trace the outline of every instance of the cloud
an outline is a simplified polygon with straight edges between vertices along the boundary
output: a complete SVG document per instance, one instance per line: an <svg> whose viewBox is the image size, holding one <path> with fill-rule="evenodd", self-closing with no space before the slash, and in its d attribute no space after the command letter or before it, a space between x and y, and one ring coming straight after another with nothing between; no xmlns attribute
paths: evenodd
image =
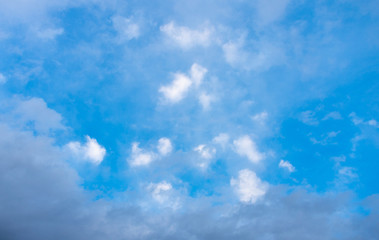
<svg viewBox="0 0 379 240"><path fill-rule="evenodd" d="M0 84L5 84L7 82L7 78L1 73L0 74Z"/></svg>
<svg viewBox="0 0 379 240"><path fill-rule="evenodd" d="M202 92L199 96L199 101L204 110L208 110L210 107L211 102L213 101L213 97L204 92Z"/></svg>
<svg viewBox="0 0 379 240"><path fill-rule="evenodd" d="M282 160L280 160L279 165L279 167L285 169L291 173L295 171L295 167L288 161Z"/></svg>
<svg viewBox="0 0 379 240"><path fill-rule="evenodd" d="M145 166L150 165L150 163L157 159L157 158L166 156L172 152L173 148L170 139L164 137L159 139L156 147L157 151L157 152L146 150L139 148L139 143L137 142L132 143L132 147L131 156L129 160L130 165L134 167L139 166Z"/></svg>
<svg viewBox="0 0 379 240"><path fill-rule="evenodd" d="M195 63L191 67L189 76L182 73L178 73L174 74L174 78L173 82L169 85L160 87L159 92L161 92L166 100L171 103L176 103L182 100L186 95L190 89L193 84L197 87L201 84L204 77L207 71L207 69Z"/></svg>
<svg viewBox="0 0 379 240"><path fill-rule="evenodd" d="M198 87L200 86L206 73L209 71L205 68L196 63L195 63L191 66L190 73L190 77L195 86Z"/></svg>
<svg viewBox="0 0 379 240"><path fill-rule="evenodd" d="M130 165L135 167L138 166L146 166L150 164L155 158L156 157L154 153L150 152L148 152L140 148L139 149L139 144L138 142L134 142L133 144L132 142L132 153L130 161L129 160Z"/></svg>
<svg viewBox="0 0 379 240"><path fill-rule="evenodd" d="M97 165L99 165L103 160L106 153L106 149L97 142L97 140L92 138L88 136L86 136L86 143L84 144L79 143L81 142L71 142L67 144L67 146L73 153L79 157L89 161Z"/></svg>
<svg viewBox="0 0 379 240"><path fill-rule="evenodd" d="M201 145L200 145L194 148L194 151L198 152L201 157L205 159L210 159L214 156L213 155L216 151L215 149L207 147L207 146L203 144Z"/></svg>
<svg viewBox="0 0 379 240"><path fill-rule="evenodd" d="M176 103L180 101L184 98L192 84L192 82L190 78L183 74L176 74L175 73L173 82L168 86L163 86L159 89L159 93L160 92L164 95L165 99L172 103Z"/></svg>
<svg viewBox="0 0 379 240"><path fill-rule="evenodd" d="M335 120L339 120L342 119L342 118L339 112L334 111L332 112L331 112L326 115L325 116L322 120L324 121L327 120L331 119Z"/></svg>
<svg viewBox="0 0 379 240"><path fill-rule="evenodd" d="M256 145L256 144L249 136L245 135L236 140L233 141L234 147L235 147L235 151L240 155L248 158L251 162L256 163L257 163L264 159L265 155L259 151Z"/></svg>
<svg viewBox="0 0 379 240"><path fill-rule="evenodd" d="M2 107L7 113L0 115L0 119L10 122L11 125L27 129L31 129L41 134L48 134L52 131L61 130L67 129L62 123L62 116L54 110L49 108L44 100L40 98L34 98L24 99L17 96L10 99L6 99L2 106L0 106L0 110Z"/></svg>
<svg viewBox="0 0 379 240"><path fill-rule="evenodd" d="M230 182L231 186L234 187L237 194L241 202L254 204L257 200L263 197L266 193L269 185L256 176L255 172L252 171L248 169L242 169L244 170L240 170L238 175L238 179L236 179L232 178Z"/></svg>
<svg viewBox="0 0 379 240"><path fill-rule="evenodd" d="M215 137L214 137L212 141L217 144L221 145L222 148L225 148L229 142L230 137L229 136L228 134L224 133L220 133L220 134Z"/></svg>
<svg viewBox="0 0 379 240"><path fill-rule="evenodd" d="M315 112L309 110L300 113L298 119L305 124L309 125L314 126L318 125L319 123L316 117L315 116Z"/></svg>
<svg viewBox="0 0 379 240"><path fill-rule="evenodd" d="M203 30L193 30L186 27L181 26L177 26L173 21L167 24L160 27L160 30L169 37L169 39L175 43L180 47L187 50L193 47L199 46L206 47L210 45L211 39L212 29L208 28L204 28Z"/></svg>
<svg viewBox="0 0 379 240"><path fill-rule="evenodd" d="M152 183L148 186L149 191L150 189L153 199L162 204L168 201L168 197L165 193L169 192L168 191L172 190L172 186L171 184L166 182L167 181L161 181L163 182L155 183L156 184Z"/></svg>
<svg viewBox="0 0 379 240"><path fill-rule="evenodd" d="M157 145L158 151L162 156L169 155L167 154L171 153L172 149L172 145L170 139L166 138L160 138L158 142L158 147Z"/></svg>
<svg viewBox="0 0 379 240"><path fill-rule="evenodd" d="M128 41L133 39L137 39L140 35L140 28L138 24L131 19L133 18L127 18L120 16L113 16L112 19L114 29L117 31L118 35L120 41Z"/></svg>
<svg viewBox="0 0 379 240"><path fill-rule="evenodd" d="M260 124L264 124L266 120L268 117L268 113L265 111L262 112L257 114L253 116L252 115L252 120L253 120L259 123Z"/></svg>

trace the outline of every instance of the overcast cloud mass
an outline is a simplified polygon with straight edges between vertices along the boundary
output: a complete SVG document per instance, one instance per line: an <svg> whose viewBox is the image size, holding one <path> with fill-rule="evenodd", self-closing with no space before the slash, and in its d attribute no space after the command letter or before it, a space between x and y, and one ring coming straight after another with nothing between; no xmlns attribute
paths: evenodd
<svg viewBox="0 0 379 240"><path fill-rule="evenodd" d="M333 240L379 240L379 0L352 1L348 0L322 1L280 0L228 1L193 1L43 0L0 0L0 240L163 239L184 239Z"/></svg>

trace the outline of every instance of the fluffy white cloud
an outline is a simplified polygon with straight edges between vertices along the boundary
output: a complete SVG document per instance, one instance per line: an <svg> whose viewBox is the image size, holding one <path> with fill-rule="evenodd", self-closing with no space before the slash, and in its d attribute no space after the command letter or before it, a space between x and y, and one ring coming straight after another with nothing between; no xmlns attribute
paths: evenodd
<svg viewBox="0 0 379 240"><path fill-rule="evenodd" d="M6 83L7 79L1 72L0 74L0 84L2 84Z"/></svg>
<svg viewBox="0 0 379 240"><path fill-rule="evenodd" d="M231 186L234 187L235 190L238 195L241 202L248 203L254 203L265 195L269 186L266 182L262 181L259 177L257 177L256 173L252 171L247 169L239 170L239 174L237 179L232 178L230 182Z"/></svg>
<svg viewBox="0 0 379 240"><path fill-rule="evenodd" d="M199 96L199 101L204 110L208 110L212 101L213 101L213 97L204 92L202 92Z"/></svg>
<svg viewBox="0 0 379 240"><path fill-rule="evenodd" d="M159 92L163 93L164 97L169 101L173 103L174 103L178 102L182 100L192 84L192 82L190 78L183 74L179 73L174 75L174 80L170 85L166 86L162 86L159 90Z"/></svg>
<svg viewBox="0 0 379 240"><path fill-rule="evenodd" d="M229 142L229 138L230 138L228 134L224 133L220 133L218 136L214 137L212 141L217 144L221 145L222 149L223 147L224 149Z"/></svg>
<svg viewBox="0 0 379 240"><path fill-rule="evenodd" d="M170 139L166 138L160 138L158 142L158 144L157 149L158 147L158 152L163 156L167 155L167 154L171 153L172 149L172 145Z"/></svg>
<svg viewBox="0 0 379 240"><path fill-rule="evenodd" d="M188 92L193 84L198 87L201 83L207 71L207 69L195 63L191 67L190 71L188 75L182 73L178 73L174 74L174 78L173 82L169 85L160 87L159 91L163 94L165 99L169 102L176 103L182 100Z"/></svg>
<svg viewBox="0 0 379 240"><path fill-rule="evenodd" d="M192 81L195 85L196 87L200 86L205 75L208 71L207 69L196 63L195 63L191 66L190 73L190 77Z"/></svg>
<svg viewBox="0 0 379 240"><path fill-rule="evenodd" d="M280 168L283 168L289 171L289 172L293 172L295 171L295 167L288 161L282 160L280 160L279 165Z"/></svg>
<svg viewBox="0 0 379 240"><path fill-rule="evenodd" d="M114 16L112 19L114 29L118 32L119 39L122 41L125 40L130 40L134 38L138 38L140 35L140 29L139 25L130 18L126 18L121 16Z"/></svg>
<svg viewBox="0 0 379 240"><path fill-rule="evenodd" d="M132 147L131 156L129 160L129 164L134 167L139 166L146 166L148 165L155 160L163 156L165 156L172 152L173 148L170 139L164 137L159 139L156 147L157 151L158 152L141 149L139 146L139 143L137 142L132 143Z"/></svg>
<svg viewBox="0 0 379 240"><path fill-rule="evenodd" d="M76 142L71 142L67 144L68 148L75 154L78 156L95 164L98 165L102 162L106 153L106 149L97 142L97 140L92 138L88 136L86 136L86 143L84 144L79 143L81 142L74 141Z"/></svg>
<svg viewBox="0 0 379 240"><path fill-rule="evenodd" d="M252 120L253 120L261 124L263 124L267 118L268 117L268 113L265 111L262 112L257 114L253 116L252 115Z"/></svg>
<svg viewBox="0 0 379 240"><path fill-rule="evenodd" d="M205 47L209 45L210 45L211 40L212 30L207 28L205 28L202 30L193 30L186 27L180 26L176 26L174 22L171 22L167 24L160 27L160 30L164 33L174 42L179 46L184 49L189 49L196 46L201 46Z"/></svg>
<svg viewBox="0 0 379 240"><path fill-rule="evenodd" d="M260 162L261 160L265 158L265 156L263 153L259 152L255 142L249 137L250 136L245 135L236 140L233 141L234 147L235 145L235 150L239 155L247 157L251 162L256 163Z"/></svg>
<svg viewBox="0 0 379 240"><path fill-rule="evenodd" d="M155 158L155 154L151 152L144 151L143 149L139 148L139 143L135 142L133 143L132 144L132 153L130 161L130 165L133 166L145 166L150 164Z"/></svg>
<svg viewBox="0 0 379 240"><path fill-rule="evenodd" d="M63 130L66 128L62 123L62 116L54 110L49 108L46 103L43 99L39 98L22 99L18 97L14 97L1 102L0 109L4 108L7 112L7 114L0 114L0 119L11 123L12 125L24 128L29 130L31 129L35 131L39 134L47 134L51 131L58 130Z"/></svg>
<svg viewBox="0 0 379 240"><path fill-rule="evenodd" d="M148 187L148 188L151 192L153 199L162 204L168 201L168 199L167 192L173 189L171 184L166 182L167 181L161 181L163 182L155 183L151 183Z"/></svg>
<svg viewBox="0 0 379 240"><path fill-rule="evenodd" d="M203 144L201 145L200 145L194 148L194 151L198 152L201 157L205 159L210 159L214 156L212 155L215 154L216 150L214 148L210 148Z"/></svg>

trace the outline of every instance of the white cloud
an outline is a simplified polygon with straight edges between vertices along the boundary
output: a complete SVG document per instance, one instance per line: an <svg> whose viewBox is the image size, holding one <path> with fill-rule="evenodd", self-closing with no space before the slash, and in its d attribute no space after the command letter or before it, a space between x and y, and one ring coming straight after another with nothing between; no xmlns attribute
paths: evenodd
<svg viewBox="0 0 379 240"><path fill-rule="evenodd" d="M54 110L49 108L44 100L40 98L32 98L24 100L17 97L12 98L0 103L0 109L5 107L8 112L7 114L0 114L0 118L9 122L15 126L22 127L26 129L32 129L39 134L48 134L54 130L63 130L66 128L62 123L62 116Z"/></svg>
<svg viewBox="0 0 379 240"><path fill-rule="evenodd" d="M309 110L300 113L298 119L305 124L309 125L313 125L314 126L320 124L315 116L315 112Z"/></svg>
<svg viewBox="0 0 379 240"><path fill-rule="evenodd" d="M268 117L268 113L265 111L262 112L257 114L253 116L252 115L252 120L253 120L261 124L263 124L267 118Z"/></svg>
<svg viewBox="0 0 379 240"><path fill-rule="evenodd" d="M135 142L133 143L132 144L132 153L130 161L130 165L133 166L145 166L150 164L155 158L155 154L151 152L144 151L143 149L139 148L139 143Z"/></svg>
<svg viewBox="0 0 379 240"><path fill-rule="evenodd" d="M198 152L201 157L205 159L210 159L214 156L212 155L215 154L216 150L214 148L210 148L203 144L201 145L200 145L194 148L194 151Z"/></svg>
<svg viewBox="0 0 379 240"><path fill-rule="evenodd" d="M372 119L367 122L368 124L368 125L376 127L378 126L378 122L376 120Z"/></svg>
<svg viewBox="0 0 379 240"><path fill-rule="evenodd" d="M189 49L196 46L201 46L205 47L209 45L210 45L211 41L212 30L208 28L204 28L203 30L193 30L186 27L180 26L176 26L174 22L171 22L167 24L160 27L160 30L164 33L174 42L179 46L184 49Z"/></svg>
<svg viewBox="0 0 379 240"><path fill-rule="evenodd" d="M172 145L170 139L166 138L160 138L158 142L158 147L157 145L158 151L162 156L169 155L167 154L171 153L172 149Z"/></svg>
<svg viewBox="0 0 379 240"><path fill-rule="evenodd" d="M293 172L295 171L295 167L289 162L284 160L280 160L279 165L280 168L283 168L289 171L289 172Z"/></svg>
<svg viewBox="0 0 379 240"><path fill-rule="evenodd" d="M204 77L208 70L200 65L196 63L194 63L191 67L190 72L190 76L192 81L195 85L196 87L200 86Z"/></svg>
<svg viewBox="0 0 379 240"><path fill-rule="evenodd" d="M244 170L239 171L238 179L236 179L232 178L230 182L231 186L235 188L235 190L237 193L241 202L254 204L257 200L263 197L266 193L268 189L269 185L265 182L260 179L253 171L246 169L242 169Z"/></svg>
<svg viewBox="0 0 379 240"><path fill-rule="evenodd" d="M198 161L197 166L204 170L207 169L211 161L211 160L216 152L216 149L215 149L211 147L207 147L207 146L203 144L194 148L194 152L195 151L200 155L201 159L198 159Z"/></svg>
<svg viewBox="0 0 379 240"><path fill-rule="evenodd" d="M199 101L204 110L208 110L212 101L213 101L213 97L210 95L209 95L204 92L202 92L199 96Z"/></svg>
<svg viewBox="0 0 379 240"><path fill-rule="evenodd" d="M178 102L182 100L192 84L192 80L185 75L179 73L174 75L174 81L168 86L162 86L159 90L159 92L163 93L164 97L169 101L173 103L174 103Z"/></svg>
<svg viewBox="0 0 379 240"><path fill-rule="evenodd" d="M6 83L7 79L1 72L0 74L0 84L2 84Z"/></svg>
<svg viewBox="0 0 379 240"><path fill-rule="evenodd" d="M230 138L228 134L224 133L220 133L219 135L213 138L213 142L222 146L222 148L225 148L226 146L229 142L229 138Z"/></svg>
<svg viewBox="0 0 379 240"><path fill-rule="evenodd" d="M331 112L326 115L325 116L322 120L324 121L329 119L338 120L342 119L342 118L339 112L333 111L335 112Z"/></svg>
<svg viewBox="0 0 379 240"><path fill-rule="evenodd" d="M52 40L56 38L58 36L63 34L64 33L64 29L62 28L48 28L44 29L38 29L36 32L37 37L44 40Z"/></svg>
<svg viewBox="0 0 379 240"><path fill-rule="evenodd" d="M193 84L198 87L201 83L207 71L207 69L195 63L191 67L189 76L182 73L178 73L174 74L174 78L173 82L169 85L160 87L159 91L163 94L166 100L172 103L176 103L182 100L186 95L190 89Z"/></svg>
<svg viewBox="0 0 379 240"><path fill-rule="evenodd" d="M112 19L114 29L117 31L119 36L120 40L129 40L138 38L140 35L140 29L139 25L130 18L126 18L121 16L114 16Z"/></svg>
<svg viewBox="0 0 379 240"><path fill-rule="evenodd" d="M255 142L254 141L250 139L250 137L246 135L247 136L243 136L238 139L233 141L234 147L235 145L235 150L239 155L247 157L251 162L256 163L260 162L261 160L265 158L265 156L263 153L259 152Z"/></svg>
<svg viewBox="0 0 379 240"><path fill-rule="evenodd" d="M153 199L162 204L168 201L168 199L167 192L173 189L171 184L166 182L167 181L161 181L163 182L156 183L152 183L148 186L148 190L150 190L152 195Z"/></svg>
<svg viewBox="0 0 379 240"><path fill-rule="evenodd" d="M97 142L97 140L92 138L88 136L86 136L86 143L84 144L79 143L81 142L71 142L67 144L68 148L75 154L79 156L79 157L89 161L97 165L101 163L103 160L106 153L106 149Z"/></svg>

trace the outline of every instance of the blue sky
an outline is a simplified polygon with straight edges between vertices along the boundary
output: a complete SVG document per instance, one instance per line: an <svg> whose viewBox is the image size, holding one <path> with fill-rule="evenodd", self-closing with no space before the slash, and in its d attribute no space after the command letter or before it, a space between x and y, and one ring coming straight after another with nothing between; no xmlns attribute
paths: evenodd
<svg viewBox="0 0 379 240"><path fill-rule="evenodd" d="M84 0L76 1L24 0L0 1L0 190L0 235L2 239L301 239L377 239L379 219L379 104L379 2L375 0L297 1L293 0L219 1L120 1Z"/></svg>

